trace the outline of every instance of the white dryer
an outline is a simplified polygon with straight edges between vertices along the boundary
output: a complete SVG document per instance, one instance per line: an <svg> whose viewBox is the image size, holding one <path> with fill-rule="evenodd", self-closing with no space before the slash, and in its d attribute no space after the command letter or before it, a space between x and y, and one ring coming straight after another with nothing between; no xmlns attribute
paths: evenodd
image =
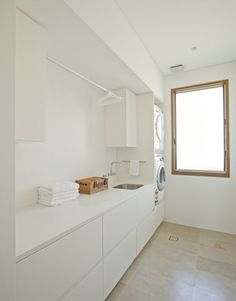
<svg viewBox="0 0 236 301"><path fill-rule="evenodd" d="M164 162L164 157L161 155L155 155L155 176L156 194L156 203L160 202L164 197L164 190L166 179L165 167Z"/></svg>
<svg viewBox="0 0 236 301"><path fill-rule="evenodd" d="M164 151L164 117L163 113L160 108L156 105L154 105L154 142L155 154L162 154Z"/></svg>

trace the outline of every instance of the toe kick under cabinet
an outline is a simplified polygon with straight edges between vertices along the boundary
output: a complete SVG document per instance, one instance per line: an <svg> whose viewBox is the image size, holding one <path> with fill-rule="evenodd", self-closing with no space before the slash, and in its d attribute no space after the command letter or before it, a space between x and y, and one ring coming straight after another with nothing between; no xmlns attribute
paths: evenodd
<svg viewBox="0 0 236 301"><path fill-rule="evenodd" d="M141 190L134 196L127 199L100 216L54 242L22 260L17 263L17 274L16 280L17 284L16 301L103 301L107 297L126 271L141 250L150 238L161 221L162 217L159 217L161 210L157 212L153 208L153 188L149 186Z"/></svg>

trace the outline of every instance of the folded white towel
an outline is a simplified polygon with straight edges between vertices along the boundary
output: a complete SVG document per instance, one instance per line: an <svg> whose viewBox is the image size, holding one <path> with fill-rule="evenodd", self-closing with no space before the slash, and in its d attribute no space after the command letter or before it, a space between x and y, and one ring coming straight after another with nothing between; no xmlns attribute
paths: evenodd
<svg viewBox="0 0 236 301"><path fill-rule="evenodd" d="M130 160L129 174L132 176L139 176L140 170L140 161L138 160Z"/></svg>
<svg viewBox="0 0 236 301"><path fill-rule="evenodd" d="M78 190L76 189L77 190L72 190L65 192L53 193L50 191L46 190L43 188L38 188L38 194L40 195L48 198L53 197L65 197L73 195L78 194Z"/></svg>
<svg viewBox="0 0 236 301"><path fill-rule="evenodd" d="M44 205L51 206L55 206L59 205L63 202L77 199L79 195L78 191L80 186L76 183L72 182L63 182L61 183L56 183L49 185L39 186L37 190L38 192L38 202Z"/></svg>
<svg viewBox="0 0 236 301"><path fill-rule="evenodd" d="M62 202L49 202L45 200L38 200L38 204L39 202L40 204L45 205L51 207L57 206L62 204Z"/></svg>
<svg viewBox="0 0 236 301"><path fill-rule="evenodd" d="M69 200L74 200L78 198L79 194L77 192L76 194L72 194L67 196L59 197L53 197L55 196L50 197L43 195L39 195L38 199L41 200L41 199L47 201L52 202L57 201L61 202Z"/></svg>
<svg viewBox="0 0 236 301"><path fill-rule="evenodd" d="M71 182L58 182L56 183L43 185L38 188L44 189L51 192L52 193L57 193L69 191L74 189L79 189L79 185L77 183Z"/></svg>
<svg viewBox="0 0 236 301"><path fill-rule="evenodd" d="M56 206L62 204L64 202L77 200L78 199L78 195L73 195L75 196L60 198L55 198L49 199L41 197L38 198L38 202L45 205L50 206Z"/></svg>

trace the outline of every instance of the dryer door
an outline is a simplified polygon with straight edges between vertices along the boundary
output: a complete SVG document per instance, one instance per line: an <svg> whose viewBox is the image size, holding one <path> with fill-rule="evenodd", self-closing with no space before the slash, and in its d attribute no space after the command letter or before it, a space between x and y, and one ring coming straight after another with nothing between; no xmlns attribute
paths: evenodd
<svg viewBox="0 0 236 301"><path fill-rule="evenodd" d="M164 190L165 183L166 179L165 172L165 168L163 163L161 163L158 168L156 178L156 182L158 190L160 191Z"/></svg>
<svg viewBox="0 0 236 301"><path fill-rule="evenodd" d="M157 137L155 137L158 141L160 144L163 140L164 136L164 120L163 115L161 111L158 111L156 115L155 122L155 136Z"/></svg>

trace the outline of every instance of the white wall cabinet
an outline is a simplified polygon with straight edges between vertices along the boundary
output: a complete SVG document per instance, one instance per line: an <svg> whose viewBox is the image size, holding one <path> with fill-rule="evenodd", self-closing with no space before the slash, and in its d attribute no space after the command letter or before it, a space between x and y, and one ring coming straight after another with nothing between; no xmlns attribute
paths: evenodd
<svg viewBox="0 0 236 301"><path fill-rule="evenodd" d="M47 33L44 28L18 10L16 10L16 84L15 97L16 101L15 106L15 117L16 141L43 141L45 138L45 113L46 91L46 71L47 49Z"/></svg>
<svg viewBox="0 0 236 301"><path fill-rule="evenodd" d="M104 106L105 114L105 145L108 147L136 147L137 143L137 132L136 134L137 129L136 110L136 95L132 92L126 88L127 89L122 89L114 90L113 92L118 95L124 98L124 102L112 104Z"/></svg>

